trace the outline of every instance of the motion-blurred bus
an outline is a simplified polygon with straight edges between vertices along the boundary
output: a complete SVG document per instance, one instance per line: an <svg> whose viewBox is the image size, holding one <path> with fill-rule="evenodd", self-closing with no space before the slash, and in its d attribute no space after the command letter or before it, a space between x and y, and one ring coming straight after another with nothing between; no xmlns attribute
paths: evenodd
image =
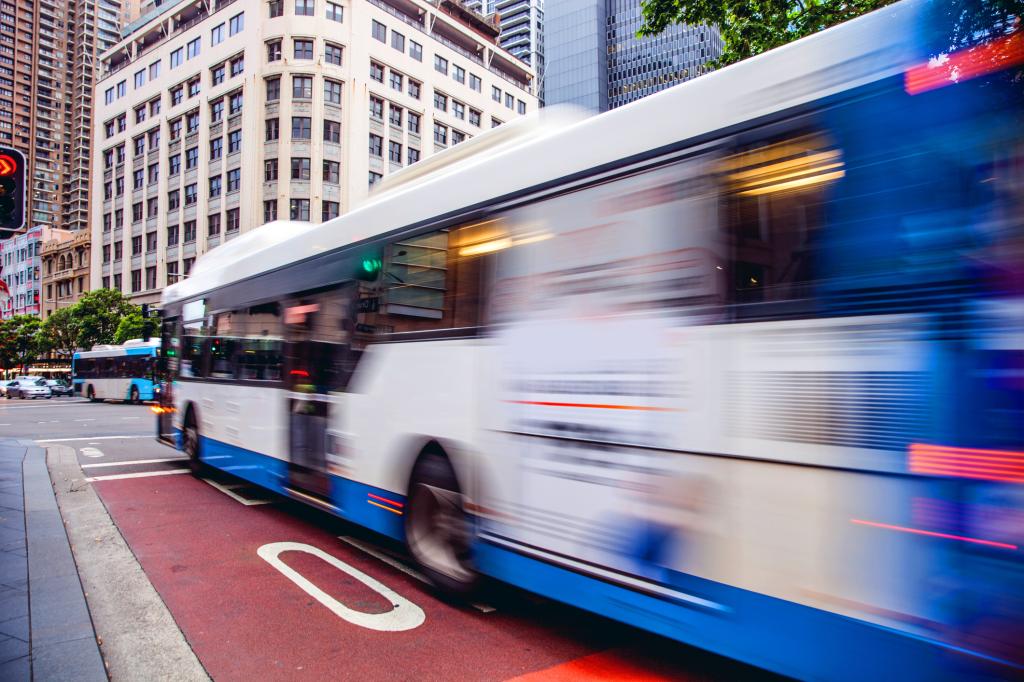
<svg viewBox="0 0 1024 682"><path fill-rule="evenodd" d="M929 679L1020 674L1024 651L1024 41L1018 16L996 21L986 5L911 2L898 4L599 116L568 123L555 118L503 127L396 174L362 206L323 225L276 223L254 230L202 257L189 278L165 290L163 340L174 391L164 400L161 430L201 468L215 467L407 543L412 556L443 591L466 595L486 576L778 672L805 679Z"/></svg>
<svg viewBox="0 0 1024 682"><path fill-rule="evenodd" d="M158 339L146 341L139 339L127 341L124 345L96 345L90 350L73 353L72 362L73 392L92 401L117 400L135 403L154 400L159 392L159 382L156 374L160 343Z"/></svg>

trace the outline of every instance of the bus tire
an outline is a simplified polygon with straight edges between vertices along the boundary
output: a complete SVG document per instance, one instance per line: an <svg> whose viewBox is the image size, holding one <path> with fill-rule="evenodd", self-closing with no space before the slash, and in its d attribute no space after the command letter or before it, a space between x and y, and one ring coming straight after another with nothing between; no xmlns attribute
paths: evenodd
<svg viewBox="0 0 1024 682"><path fill-rule="evenodd" d="M87 397L90 402L98 402L95 393L94 387L90 384L87 390Z"/></svg>
<svg viewBox="0 0 1024 682"><path fill-rule="evenodd" d="M183 449L189 459L189 467L193 475L198 477L206 473L206 467L200 459L200 434L198 425L194 410L190 406L186 412L184 421L182 434L183 442Z"/></svg>
<svg viewBox="0 0 1024 682"><path fill-rule="evenodd" d="M141 402L138 388L133 384L130 389L129 400L130 404L138 404Z"/></svg>
<svg viewBox="0 0 1024 682"><path fill-rule="evenodd" d="M471 556L474 532L472 521L464 508L464 497L449 459L440 448L428 448L421 454L414 467L410 481L404 521L405 536L410 553L435 586L445 595L457 599L465 599L478 589L481 580Z"/></svg>

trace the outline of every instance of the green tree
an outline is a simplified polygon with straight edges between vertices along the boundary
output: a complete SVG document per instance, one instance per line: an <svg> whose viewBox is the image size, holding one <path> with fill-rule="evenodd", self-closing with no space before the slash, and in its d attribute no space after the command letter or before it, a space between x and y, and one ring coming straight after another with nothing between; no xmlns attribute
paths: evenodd
<svg viewBox="0 0 1024 682"><path fill-rule="evenodd" d="M22 369L34 362L41 352L39 341L40 320L32 315L16 315L0 324L0 362L4 369Z"/></svg>
<svg viewBox="0 0 1024 682"><path fill-rule="evenodd" d="M70 357L78 347L78 339L80 331L80 324L77 304L54 311L43 323L40 330L40 346L43 350L52 351L61 357Z"/></svg>
<svg viewBox="0 0 1024 682"><path fill-rule="evenodd" d="M131 313L135 308L121 292L109 289L97 289L84 294L75 306L79 327L77 346L86 350L97 344L109 344L114 342L115 335L122 318Z"/></svg>
<svg viewBox="0 0 1024 682"><path fill-rule="evenodd" d="M114 335L114 343L121 344L130 339L138 339L143 338L145 331L148 331L151 337L158 334L158 321L152 318L143 319L140 306L133 306L133 310L123 317L122 317Z"/></svg>

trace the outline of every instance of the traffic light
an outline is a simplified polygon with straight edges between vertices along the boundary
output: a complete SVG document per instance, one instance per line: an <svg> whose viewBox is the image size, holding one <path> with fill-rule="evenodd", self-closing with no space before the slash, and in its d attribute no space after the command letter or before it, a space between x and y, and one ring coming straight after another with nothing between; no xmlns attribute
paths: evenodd
<svg viewBox="0 0 1024 682"><path fill-rule="evenodd" d="M26 212L25 208L26 198L26 160L21 151L0 146L0 230L13 231L22 231L25 226Z"/></svg>
<svg viewBox="0 0 1024 682"><path fill-rule="evenodd" d="M379 256L373 255L366 255L359 259L359 266L357 270L357 278L364 281L376 281L382 269L382 260Z"/></svg>

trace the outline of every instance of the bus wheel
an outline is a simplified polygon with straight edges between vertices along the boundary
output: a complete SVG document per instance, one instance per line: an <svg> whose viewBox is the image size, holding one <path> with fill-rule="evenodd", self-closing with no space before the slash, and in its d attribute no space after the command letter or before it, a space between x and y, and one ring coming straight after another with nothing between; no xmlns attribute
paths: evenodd
<svg viewBox="0 0 1024 682"><path fill-rule="evenodd" d="M129 402L133 404L140 404L140 395L137 386L132 385L130 391Z"/></svg>
<svg viewBox="0 0 1024 682"><path fill-rule="evenodd" d="M189 410L186 415L183 431L183 448L189 459L189 466L193 475L199 476L204 473L205 467L200 459L200 439L198 427L193 411Z"/></svg>
<svg viewBox="0 0 1024 682"><path fill-rule="evenodd" d="M461 492L453 469L445 454L435 451L426 451L416 463L411 480L404 521L406 540L411 554L434 584L446 595L459 598L465 598L477 589L480 580L471 557L473 534L472 522L464 508L464 496Z"/></svg>
<svg viewBox="0 0 1024 682"><path fill-rule="evenodd" d="M97 402L93 385L89 385L87 392L87 397L90 402Z"/></svg>

